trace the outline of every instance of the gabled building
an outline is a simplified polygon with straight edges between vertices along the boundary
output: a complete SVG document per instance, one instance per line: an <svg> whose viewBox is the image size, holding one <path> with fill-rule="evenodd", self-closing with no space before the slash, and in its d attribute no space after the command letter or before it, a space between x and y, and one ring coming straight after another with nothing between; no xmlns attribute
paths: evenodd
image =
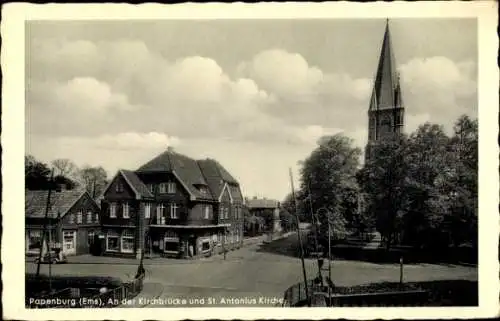
<svg viewBox="0 0 500 321"><path fill-rule="evenodd" d="M104 250L104 254L111 255L136 256L140 257L145 248L145 235L148 233L149 225L155 206L155 197L133 171L119 170L103 192L103 200L101 200L101 214L102 231L105 238Z"/></svg>
<svg viewBox="0 0 500 321"><path fill-rule="evenodd" d="M43 246L46 250L48 244L52 249L57 248L61 248L66 255L73 255L86 254L90 252L92 247L97 240L97 235L100 230L100 209L98 205L86 191L76 190L62 190L51 192L47 216L46 215L48 196L48 191L33 191L27 190L25 193L25 252L29 255L38 255L42 246L42 235L45 222L47 232Z"/></svg>
<svg viewBox="0 0 500 321"><path fill-rule="evenodd" d="M216 223L226 227L226 233L219 231L217 246L216 251L221 252L223 244L227 249L239 248L242 244L243 238L243 209L244 201L238 181L219 163L215 160L211 159L197 161L207 182L212 193L217 201L216 210L217 214Z"/></svg>
<svg viewBox="0 0 500 321"><path fill-rule="evenodd" d="M269 199L265 198L258 198L254 197L254 198L246 200L246 205L250 214L264 219L266 226L265 225L266 231L270 235L281 232L280 207L280 203L276 200Z"/></svg>
<svg viewBox="0 0 500 321"><path fill-rule="evenodd" d="M168 150L139 167L135 172L120 170L114 177L103 195L102 205L103 229L107 240L106 253L112 255L124 255L140 257L143 252L147 255L156 255L182 258L208 256L240 245L242 236L234 231L238 229L237 210L238 200L242 200L238 182L217 162L210 160L197 161L186 156Z"/></svg>
<svg viewBox="0 0 500 321"><path fill-rule="evenodd" d="M399 75L396 64L392 46L389 26L389 22L387 21L378 64L373 86L368 113L369 126L368 131L368 143L366 147L365 158L366 163L373 155L373 146L381 141L395 139L404 131L404 115L405 109L403 101Z"/></svg>

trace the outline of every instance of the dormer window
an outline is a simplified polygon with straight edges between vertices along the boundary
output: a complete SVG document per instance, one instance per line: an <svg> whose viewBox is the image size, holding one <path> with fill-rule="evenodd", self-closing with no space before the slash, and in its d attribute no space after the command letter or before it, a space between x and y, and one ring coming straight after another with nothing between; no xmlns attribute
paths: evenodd
<svg viewBox="0 0 500 321"><path fill-rule="evenodd" d="M117 183L116 186L116 192L118 193L122 193L124 189L123 186L123 184L119 183Z"/></svg>

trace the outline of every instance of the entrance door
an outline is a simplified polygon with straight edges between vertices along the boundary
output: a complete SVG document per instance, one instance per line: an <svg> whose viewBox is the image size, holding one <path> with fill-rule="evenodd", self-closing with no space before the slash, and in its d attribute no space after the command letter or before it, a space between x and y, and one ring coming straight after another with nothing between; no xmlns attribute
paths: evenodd
<svg viewBox="0 0 500 321"><path fill-rule="evenodd" d="M63 231L63 252L66 254L75 254L76 252L76 231Z"/></svg>

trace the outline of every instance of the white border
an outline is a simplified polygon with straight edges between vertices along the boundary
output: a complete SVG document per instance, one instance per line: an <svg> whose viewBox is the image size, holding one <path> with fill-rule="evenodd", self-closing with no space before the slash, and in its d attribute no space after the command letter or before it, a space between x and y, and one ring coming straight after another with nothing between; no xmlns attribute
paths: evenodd
<svg viewBox="0 0 500 321"><path fill-rule="evenodd" d="M203 319L207 318L230 319L238 318L245 319L267 318L288 319L354 318L358 319L389 318L463 318L490 317L498 314L499 273L498 266L498 205L499 201L498 150L496 138L498 134L498 69L496 65L498 44L496 33L496 22L497 4L492 1L473 2L315 3L212 4L199 4L165 5L147 4L138 6L119 4L62 5L58 4L36 5L17 3L4 5L1 29L3 42L1 58L2 70L4 76L2 109L3 185L9 187L3 189L2 211L4 215L4 229L2 246L4 314L8 318L39 320L54 319L77 320L123 319L125 312L127 320L156 319ZM25 310L24 305L24 293L18 285L24 282L24 276L18 267L24 265L23 244L21 205L24 194L21 176L23 172L24 112L24 59L23 61L25 20L124 19L213 19L220 18L242 19L337 18L348 18L460 17L478 17L479 71L479 158L479 232L480 252L479 268L480 308L315 308L313 312L309 309L247 308L146 309L64 310Z"/></svg>

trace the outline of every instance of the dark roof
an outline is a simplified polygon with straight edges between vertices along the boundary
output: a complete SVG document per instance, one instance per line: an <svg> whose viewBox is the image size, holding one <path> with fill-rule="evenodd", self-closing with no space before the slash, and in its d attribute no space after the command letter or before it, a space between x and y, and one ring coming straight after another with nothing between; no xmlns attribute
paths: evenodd
<svg viewBox="0 0 500 321"><path fill-rule="evenodd" d="M83 190L64 190L59 192L55 191L51 192L50 206L48 214L48 218L57 218L58 214L62 217L86 192ZM48 194L48 190L38 191L31 191L27 190L25 193L25 217L40 218L45 217Z"/></svg>
<svg viewBox="0 0 500 321"><path fill-rule="evenodd" d="M127 170L121 170L119 171L133 190L137 193L138 193L141 198L154 198L154 196L149 190L147 187L139 178L133 171Z"/></svg>
<svg viewBox="0 0 500 321"><path fill-rule="evenodd" d="M387 23L385 31L376 74L370 104L370 110L376 110L382 108L403 107L403 103L399 78L393 50L392 47L388 21Z"/></svg>
<svg viewBox="0 0 500 321"><path fill-rule="evenodd" d="M248 199L246 202L246 206L251 209L254 208L270 208L274 209L279 207L279 202L275 200L269 199L257 199L253 198L255 199Z"/></svg>
<svg viewBox="0 0 500 321"><path fill-rule="evenodd" d="M234 199L241 201L243 199L241 193L239 189L239 183L220 163L213 159L206 159L204 160L198 160L199 166L213 194L219 197L221 194L226 183L228 184L229 191ZM235 192L237 188L237 194Z"/></svg>
<svg viewBox="0 0 500 321"><path fill-rule="evenodd" d="M189 193L197 198L212 200L213 198L211 194L207 194L202 192L199 187L205 187L209 188L208 184L203 175L197 161L184 155L179 154L171 150L167 150L140 167L136 172L141 173L170 172L175 173L185 188L187 188Z"/></svg>

